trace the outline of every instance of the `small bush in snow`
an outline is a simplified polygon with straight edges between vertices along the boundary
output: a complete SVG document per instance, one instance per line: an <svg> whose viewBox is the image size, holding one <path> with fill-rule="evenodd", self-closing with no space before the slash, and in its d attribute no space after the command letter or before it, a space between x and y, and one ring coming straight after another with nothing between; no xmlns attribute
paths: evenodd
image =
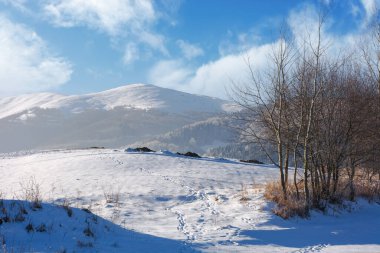
<svg viewBox="0 0 380 253"><path fill-rule="evenodd" d="M90 237L94 237L94 234L90 228L89 224L87 227L88 228L85 228L83 232L86 236Z"/></svg>
<svg viewBox="0 0 380 253"><path fill-rule="evenodd" d="M116 189L115 190L113 186L108 186L110 187L103 187L103 194L106 201L106 203L113 203L117 205L119 205L120 201L120 196L121 188L119 187Z"/></svg>
<svg viewBox="0 0 380 253"><path fill-rule="evenodd" d="M15 222L21 222L25 221L25 218L23 214L24 213L18 212L14 219Z"/></svg>
<svg viewBox="0 0 380 253"><path fill-rule="evenodd" d="M91 248L93 247L93 243L91 242L85 242L78 240L77 242L77 246L80 248Z"/></svg>
<svg viewBox="0 0 380 253"><path fill-rule="evenodd" d="M29 213L27 211L23 204L20 203L19 206L19 211L20 213L25 215Z"/></svg>
<svg viewBox="0 0 380 253"><path fill-rule="evenodd" d="M73 213L72 209L69 205L69 202L65 199L61 206L67 213L68 217L72 217Z"/></svg>
<svg viewBox="0 0 380 253"><path fill-rule="evenodd" d="M69 207L68 206L65 210L67 211L67 215L70 217L72 217L73 213L72 209Z"/></svg>
<svg viewBox="0 0 380 253"><path fill-rule="evenodd" d="M31 177L28 181L24 183L20 183L22 194L22 198L27 201L31 202L31 206L33 210L42 208L42 198L40 188L40 184L36 181L34 177Z"/></svg>
<svg viewBox="0 0 380 253"><path fill-rule="evenodd" d="M91 214L92 212L87 208L82 208L81 210L87 213Z"/></svg>
<svg viewBox="0 0 380 253"><path fill-rule="evenodd" d="M28 223L28 224L25 228L28 233L33 232L34 232L34 228L32 223Z"/></svg>
<svg viewBox="0 0 380 253"><path fill-rule="evenodd" d="M8 213L6 208L4 206L1 210L1 211L3 215L0 220L0 224L5 223L11 222L11 220Z"/></svg>
<svg viewBox="0 0 380 253"><path fill-rule="evenodd" d="M248 196L248 192L247 187L246 185L242 185L241 194L241 196L239 200L242 202L247 202L247 201L251 200Z"/></svg>
<svg viewBox="0 0 380 253"><path fill-rule="evenodd" d="M41 223L37 228L36 226L36 231L39 232L46 232L47 230L46 225L43 223Z"/></svg>

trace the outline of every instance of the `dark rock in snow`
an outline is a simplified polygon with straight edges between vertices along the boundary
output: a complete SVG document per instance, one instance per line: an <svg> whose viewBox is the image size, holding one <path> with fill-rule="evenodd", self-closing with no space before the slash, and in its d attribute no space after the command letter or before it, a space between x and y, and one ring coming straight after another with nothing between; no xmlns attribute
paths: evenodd
<svg viewBox="0 0 380 253"><path fill-rule="evenodd" d="M129 148L124 151L128 152L155 152L155 151L150 149L146 147L139 147L135 148Z"/></svg>
<svg viewBox="0 0 380 253"><path fill-rule="evenodd" d="M255 159L251 159L253 160L240 160L240 162L248 163L259 164L264 164L264 163Z"/></svg>
<svg viewBox="0 0 380 253"><path fill-rule="evenodd" d="M192 152L182 153L177 152L178 155L189 156L187 157L201 158L201 156L200 156L196 153Z"/></svg>

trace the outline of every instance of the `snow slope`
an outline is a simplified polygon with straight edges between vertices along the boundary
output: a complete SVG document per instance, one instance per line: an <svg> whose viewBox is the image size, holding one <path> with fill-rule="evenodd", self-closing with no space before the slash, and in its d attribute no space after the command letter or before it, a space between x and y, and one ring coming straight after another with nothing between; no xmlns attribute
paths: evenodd
<svg viewBox="0 0 380 253"><path fill-rule="evenodd" d="M73 208L88 208L96 215L114 223L109 225L111 236L105 232L103 226L94 226L99 235L99 240L95 236L92 248L79 248L72 244L73 240L62 240L59 245L67 249L75 249L80 252L134 252L214 252L380 252L380 206L376 204L370 205L364 202L353 205L351 213L345 212L327 216L315 213L311 220L281 220L270 212L270 205L263 199L261 187L265 182L277 178L277 169L268 165L260 166L240 163L233 160L210 158L195 159L175 155L169 152L145 153L129 153L122 150L96 149L85 150L64 150L29 153L3 154L0 159L0 183L4 198L22 198L23 191L31 181L38 184L45 202L59 204L68 201ZM76 235L77 231L57 229L52 230L51 234L42 235L35 233L13 233L9 224L0 226L0 232L7 241L7 247L13 247L18 240L28 240L27 246L34 247L43 252L51 252L41 244L41 238L52 238L51 242L65 234L69 238ZM67 219L67 229L76 225L61 209L57 212L50 203L39 212L47 212L35 218L39 225L43 216L49 223L54 216L48 214L61 212ZM77 227L82 229L84 214L75 209L76 214L79 218ZM60 215L56 220L63 220Z"/></svg>
<svg viewBox="0 0 380 253"><path fill-rule="evenodd" d="M6 214L10 221L3 222L0 227L0 236L3 252L115 252L152 252L152 248L159 252L195 252L190 248L179 241L152 236L125 229L90 212L86 209L81 209L51 204L42 204L40 208L34 208L32 202L10 200L6 200L1 203L2 211L6 210Z"/></svg>

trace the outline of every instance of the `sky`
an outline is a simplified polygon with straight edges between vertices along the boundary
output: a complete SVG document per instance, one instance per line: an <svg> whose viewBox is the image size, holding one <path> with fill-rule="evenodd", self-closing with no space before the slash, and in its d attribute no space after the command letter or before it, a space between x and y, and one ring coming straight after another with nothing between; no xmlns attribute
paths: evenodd
<svg viewBox="0 0 380 253"><path fill-rule="evenodd" d="M375 16L375 6L380 5L380 0L243 0L87 0L0 0L0 97L37 92L52 92L66 94L81 94L97 92L132 83L146 83L202 95L227 98L226 91L232 82L237 82L247 73L246 58L252 59L255 67L260 68L266 65L271 46L276 42L279 29L285 24L296 38L305 32L305 25L316 23L318 10L322 8L328 11L328 24L324 34L334 42L334 49L351 47L357 38L368 32L366 26Z"/></svg>

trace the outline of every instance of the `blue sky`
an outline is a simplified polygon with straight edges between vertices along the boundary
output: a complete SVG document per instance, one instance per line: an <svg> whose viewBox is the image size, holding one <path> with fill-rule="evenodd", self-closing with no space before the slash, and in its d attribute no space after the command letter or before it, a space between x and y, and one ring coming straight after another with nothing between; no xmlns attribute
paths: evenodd
<svg viewBox="0 0 380 253"><path fill-rule="evenodd" d="M49 91L70 94L80 94L100 91L126 84L141 82L201 94L225 98L225 88L234 80L239 80L244 74L244 56L251 55L258 65L265 65L269 46L276 41L276 33L282 23L287 23L295 37L301 33L303 23L312 22L319 8L328 8L329 20L326 35L334 40L338 46L345 47L345 43L363 35L366 25L374 16L374 9L380 0L316 0L312 1L280 0L156 0L34 0L0 0L0 96L16 95L24 93Z"/></svg>

